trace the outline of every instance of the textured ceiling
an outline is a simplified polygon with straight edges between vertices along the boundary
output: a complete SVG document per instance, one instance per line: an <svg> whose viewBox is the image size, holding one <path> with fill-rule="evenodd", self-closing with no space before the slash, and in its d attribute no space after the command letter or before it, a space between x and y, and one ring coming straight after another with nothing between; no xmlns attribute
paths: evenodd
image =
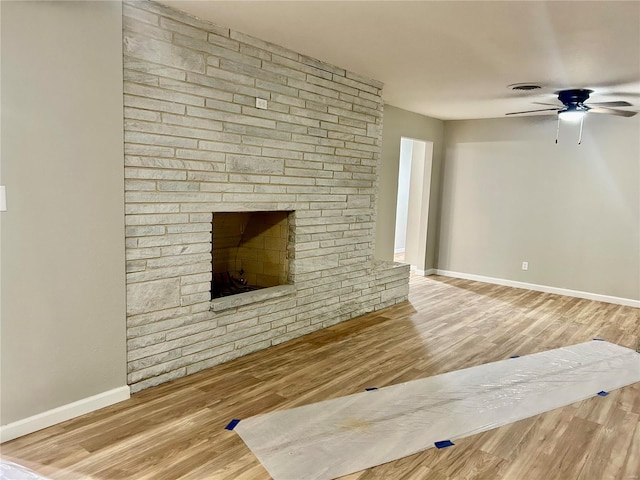
<svg viewBox="0 0 640 480"><path fill-rule="evenodd" d="M549 102L555 99L554 91L567 88L591 88L593 101L625 100L635 105L631 109L640 110L640 1L587 1L552 2L534 1L350 1L200 1L164 0L162 3L225 27L251 35L384 82L384 100L391 105L440 119L461 119L502 117L507 112L535 109L534 101ZM533 92L513 92L507 85L529 81L542 85L544 89Z"/></svg>

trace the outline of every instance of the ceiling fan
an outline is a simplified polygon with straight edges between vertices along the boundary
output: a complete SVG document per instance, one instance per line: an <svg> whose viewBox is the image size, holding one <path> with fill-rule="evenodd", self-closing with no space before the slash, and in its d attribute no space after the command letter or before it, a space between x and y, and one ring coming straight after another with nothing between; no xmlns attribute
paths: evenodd
<svg viewBox="0 0 640 480"><path fill-rule="evenodd" d="M505 115L514 115L530 113L557 111L560 117L580 119L586 112L628 117L632 117L638 112L615 109L610 107L627 107L632 106L629 102L623 101L595 102L585 104L593 90L585 89L569 89L556 92L562 105L548 103L534 102L534 104L554 106L551 108L508 113Z"/></svg>
<svg viewBox="0 0 640 480"><path fill-rule="evenodd" d="M562 105L548 103L534 102L533 104L554 106L551 108L508 113L505 115L514 115L543 112L550 112L555 111L558 115L558 124L555 143L557 144L560 126L560 120L580 121L580 130L578 144L581 144L584 118L587 113L605 114L624 117L632 117L639 112L616 109L611 107L628 107L633 105L628 102L624 101L592 102L585 104L593 90L585 89L569 89L556 92L558 96L559 101Z"/></svg>

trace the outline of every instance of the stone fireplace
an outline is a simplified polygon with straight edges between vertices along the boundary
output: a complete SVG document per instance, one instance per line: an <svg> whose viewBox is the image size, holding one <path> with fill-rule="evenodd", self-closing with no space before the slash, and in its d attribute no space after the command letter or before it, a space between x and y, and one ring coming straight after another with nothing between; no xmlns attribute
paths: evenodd
<svg viewBox="0 0 640 480"><path fill-rule="evenodd" d="M407 299L409 266L374 261L373 254L382 118L381 83L266 42L183 14L147 0L124 2L124 92L128 382L133 393ZM242 269L245 282L266 288L212 299L211 290L218 268L237 276ZM217 222L232 224L234 231L216 238ZM247 225L256 212L263 212L255 227ZM266 100L266 108L256 108L257 99ZM257 246L262 246L262 264L257 258ZM283 251L283 232L288 232Z"/></svg>
<svg viewBox="0 0 640 480"><path fill-rule="evenodd" d="M212 231L212 271L211 294L212 299L233 295L289 283L289 261L287 246L290 235L288 217L293 212L266 212L219 212L213 214Z"/></svg>

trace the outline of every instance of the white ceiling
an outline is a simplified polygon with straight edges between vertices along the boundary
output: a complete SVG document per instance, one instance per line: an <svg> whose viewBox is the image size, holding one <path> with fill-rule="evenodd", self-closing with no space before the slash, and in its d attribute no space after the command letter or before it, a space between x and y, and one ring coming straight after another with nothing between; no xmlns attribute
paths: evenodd
<svg viewBox="0 0 640 480"><path fill-rule="evenodd" d="M308 1L212 1L162 0L163 3L219 25L263 39L385 83L383 95L385 103L440 119L500 118L507 112L545 108L532 105L532 101L554 101L556 90L570 88L589 88L594 90L591 101L627 100L634 105L633 110L640 110L640 1L530 1ZM523 82L540 83L544 89L533 92L514 92L507 85Z"/></svg>

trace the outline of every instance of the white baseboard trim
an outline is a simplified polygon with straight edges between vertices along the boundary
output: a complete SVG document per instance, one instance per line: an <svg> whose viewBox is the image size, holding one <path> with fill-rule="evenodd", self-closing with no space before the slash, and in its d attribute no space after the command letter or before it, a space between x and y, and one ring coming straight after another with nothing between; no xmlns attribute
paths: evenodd
<svg viewBox="0 0 640 480"><path fill-rule="evenodd" d="M435 274L444 276L464 279L524 289L556 294L621 305L640 308L640 300L630 299L574 290L535 284L503 279L472 274L436 269L431 274Z"/></svg>
<svg viewBox="0 0 640 480"><path fill-rule="evenodd" d="M105 407L130 398L130 390L129 386L123 386L55 408L9 424L0 426L0 442L8 441L48 427L56 424Z"/></svg>
<svg viewBox="0 0 640 480"><path fill-rule="evenodd" d="M418 269L414 272L418 275L425 276L436 274L436 269L418 270Z"/></svg>

